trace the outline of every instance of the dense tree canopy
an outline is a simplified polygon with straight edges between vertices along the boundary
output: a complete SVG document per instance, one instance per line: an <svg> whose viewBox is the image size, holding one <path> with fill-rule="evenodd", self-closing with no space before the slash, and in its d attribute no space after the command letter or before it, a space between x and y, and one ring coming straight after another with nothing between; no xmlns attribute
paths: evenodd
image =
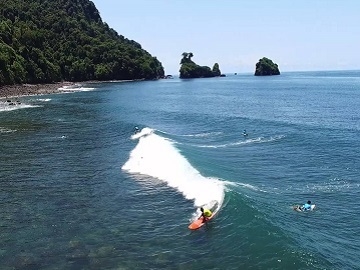
<svg viewBox="0 0 360 270"><path fill-rule="evenodd" d="M215 63L212 71L209 66L200 66L191 60L192 56L193 58L193 53L189 53L185 52L181 55L183 56L180 62L181 67L180 68L179 73L180 71L180 78L202 78L220 76L221 72L220 73L219 64Z"/></svg>
<svg viewBox="0 0 360 270"><path fill-rule="evenodd" d="M162 64L141 47L141 45L120 35L103 22L98 11L93 3L87 0L2 0L0 4L0 85L19 83L45 83L63 80L77 81L95 80L152 79L164 76Z"/></svg>
<svg viewBox="0 0 360 270"><path fill-rule="evenodd" d="M277 64L273 63L273 61L265 57L259 60L259 61L256 65L255 76L263 76L276 75L280 75L280 72Z"/></svg>

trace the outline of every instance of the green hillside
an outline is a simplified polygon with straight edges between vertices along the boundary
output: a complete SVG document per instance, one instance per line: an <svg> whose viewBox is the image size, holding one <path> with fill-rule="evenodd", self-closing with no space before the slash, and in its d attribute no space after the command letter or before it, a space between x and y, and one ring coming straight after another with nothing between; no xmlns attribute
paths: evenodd
<svg viewBox="0 0 360 270"><path fill-rule="evenodd" d="M69 81L108 80L153 79L164 76L164 70L160 62L146 51L136 42L128 39L119 34L102 21L99 12L90 0L2 0L0 4L0 85L20 83L46 83L64 80Z"/></svg>

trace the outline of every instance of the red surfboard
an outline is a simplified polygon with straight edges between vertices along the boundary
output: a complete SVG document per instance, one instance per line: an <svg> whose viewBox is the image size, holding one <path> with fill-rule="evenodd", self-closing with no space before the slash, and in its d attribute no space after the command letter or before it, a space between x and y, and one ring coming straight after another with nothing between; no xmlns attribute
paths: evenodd
<svg viewBox="0 0 360 270"><path fill-rule="evenodd" d="M188 227L189 229L194 230L198 229L208 222L215 216L219 209L219 205L217 201L215 200L214 200L209 203L203 206L203 207L211 210L212 211L212 215L204 222L203 221L203 216L202 216L191 223Z"/></svg>

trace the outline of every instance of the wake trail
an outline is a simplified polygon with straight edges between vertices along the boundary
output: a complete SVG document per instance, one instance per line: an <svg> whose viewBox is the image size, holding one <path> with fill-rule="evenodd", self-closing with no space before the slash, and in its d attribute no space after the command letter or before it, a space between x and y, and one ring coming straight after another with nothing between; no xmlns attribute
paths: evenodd
<svg viewBox="0 0 360 270"><path fill-rule="evenodd" d="M249 144L258 143L266 143L276 141L281 139L285 137L284 135L279 135L281 136L276 136L268 138L261 137L243 140L238 141L230 143L225 144L211 145L192 145L192 146L200 148L224 148L228 147L245 145Z"/></svg>
<svg viewBox="0 0 360 270"><path fill-rule="evenodd" d="M175 146L173 142L154 133L154 130L145 127L141 132L133 135L131 139L139 141L135 148L130 152L130 156L128 160L121 168L130 173L135 173L151 176L161 180L171 187L181 192L186 199L194 200L194 206L199 207L213 200L217 200L221 207L224 197L225 190L224 183L217 178L205 177L200 174L179 151Z"/></svg>
<svg viewBox="0 0 360 270"><path fill-rule="evenodd" d="M156 130L157 132L165 135L181 137L193 137L197 138L208 137L218 136L223 134L223 132L207 132L203 133L189 134L174 134L159 130Z"/></svg>

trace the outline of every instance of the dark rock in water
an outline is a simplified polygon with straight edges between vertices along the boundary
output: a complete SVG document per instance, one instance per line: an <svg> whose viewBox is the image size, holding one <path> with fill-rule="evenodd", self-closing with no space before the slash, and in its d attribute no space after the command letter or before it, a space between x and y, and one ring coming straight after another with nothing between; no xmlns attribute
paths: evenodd
<svg viewBox="0 0 360 270"><path fill-rule="evenodd" d="M277 64L273 63L273 61L265 57L259 60L259 61L256 65L255 76L263 76L280 75L280 72Z"/></svg>
<svg viewBox="0 0 360 270"><path fill-rule="evenodd" d="M225 74L221 74L220 77L226 77L226 75Z"/></svg>

